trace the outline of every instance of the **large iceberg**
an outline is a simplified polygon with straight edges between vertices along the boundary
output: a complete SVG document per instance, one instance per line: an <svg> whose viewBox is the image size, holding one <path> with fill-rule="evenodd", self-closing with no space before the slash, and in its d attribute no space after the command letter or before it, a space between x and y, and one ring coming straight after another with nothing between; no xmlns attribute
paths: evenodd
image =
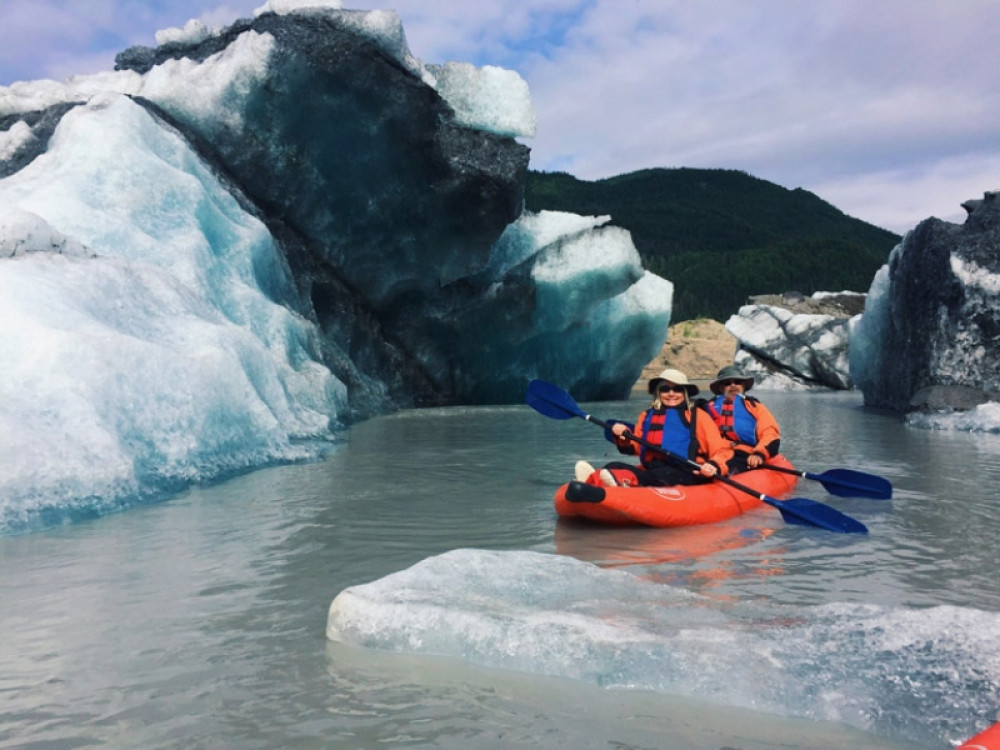
<svg viewBox="0 0 1000 750"><path fill-rule="evenodd" d="M864 314L852 323L850 342L850 369L853 380L863 390L866 405L913 413L910 422L925 427L953 426L968 429L989 429L1000 397L1000 192L987 192L983 199L963 203L970 215L961 226L930 217L906 234L890 255L888 263L877 272L868 295Z"/></svg>
<svg viewBox="0 0 1000 750"><path fill-rule="evenodd" d="M712 599L620 570L609 570L565 556L539 553L456 549L371 582L346 588L334 597L328 611L326 634L330 640L381 651L443 656L492 667L559 676L607 687L678 694L780 715L843 722L872 733L922 737L957 721L941 708L954 706L956 694L975 704L973 716L995 711L994 692L981 687L1000 679L1000 660L997 653L998 621L994 613L950 606L913 609L844 603L762 610L758 602Z"/></svg>
<svg viewBox="0 0 1000 750"><path fill-rule="evenodd" d="M396 13L344 11L337 2L271 1L250 18L211 31L196 23L157 34L157 48L132 48L120 54L116 71L67 80L18 83L0 90L0 346L5 370L0 386L0 532L128 506L206 480L273 462L313 457L349 423L393 409L422 404L521 402L526 383L536 376L557 382L581 399L625 397L644 364L661 348L669 322L672 285L645 271L628 234L602 217L522 212L529 150L516 139L531 136L536 126L527 87L515 72L453 63L430 67L411 57Z"/></svg>
<svg viewBox="0 0 1000 750"><path fill-rule="evenodd" d="M322 363L319 328L280 301L296 297L294 281L264 223L245 211L175 132L158 124L145 110L125 97L95 98L65 115L47 152L0 184L0 342L5 371L0 384L0 528L55 511L89 513L154 496L194 480L239 471L273 461L308 457L308 442L328 439L347 403L346 388ZM103 168L114 159L130 165L128 171Z"/></svg>
<svg viewBox="0 0 1000 750"><path fill-rule="evenodd" d="M851 318L861 313L866 295L848 291L836 292L816 292L808 298L796 292L788 292L782 295L762 295L754 297L726 322L725 328L737 338L738 346L733 362L744 372L754 377L758 388L775 390L850 389L852 384L849 372L849 323Z"/></svg>

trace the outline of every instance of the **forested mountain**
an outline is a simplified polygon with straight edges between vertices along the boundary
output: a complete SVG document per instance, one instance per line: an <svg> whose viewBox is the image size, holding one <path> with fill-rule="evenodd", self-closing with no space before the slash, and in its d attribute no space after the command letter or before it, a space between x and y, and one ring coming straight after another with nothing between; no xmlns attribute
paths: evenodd
<svg viewBox="0 0 1000 750"><path fill-rule="evenodd" d="M646 268L674 282L673 321L707 317L725 322L750 296L795 290L808 295L816 291L867 291L876 272L900 238L896 234L851 217L804 189L790 190L740 171L679 168L643 170L597 181L582 181L568 174L529 171L526 189L526 208L531 211L557 210L586 215L611 215L613 224L629 230Z"/></svg>

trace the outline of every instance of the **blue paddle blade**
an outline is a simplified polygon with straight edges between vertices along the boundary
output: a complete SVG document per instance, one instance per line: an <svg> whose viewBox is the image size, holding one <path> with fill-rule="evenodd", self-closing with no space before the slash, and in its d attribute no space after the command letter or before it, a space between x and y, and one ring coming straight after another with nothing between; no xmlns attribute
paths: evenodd
<svg viewBox="0 0 1000 750"><path fill-rule="evenodd" d="M545 381L536 379L529 383L526 393L526 403L538 412L553 419L586 418L586 414L581 410L571 396L561 389Z"/></svg>
<svg viewBox="0 0 1000 750"><path fill-rule="evenodd" d="M810 472L765 464L763 468L778 472L797 475L821 483L830 494L843 497L859 497L871 499L890 499L892 495L892 486L890 482L878 476L848 469L832 469L820 474L814 474Z"/></svg>
<svg viewBox="0 0 1000 750"><path fill-rule="evenodd" d="M830 494L843 497L858 497L872 499L890 499L892 495L892 486L889 481L881 477L848 469L832 469L817 475L807 474L807 478L820 482Z"/></svg>
<svg viewBox="0 0 1000 750"><path fill-rule="evenodd" d="M787 523L799 525L814 526L838 533L868 533L867 527L855 519L831 507L807 498L791 498L782 502L765 496L764 501L779 510L783 518Z"/></svg>

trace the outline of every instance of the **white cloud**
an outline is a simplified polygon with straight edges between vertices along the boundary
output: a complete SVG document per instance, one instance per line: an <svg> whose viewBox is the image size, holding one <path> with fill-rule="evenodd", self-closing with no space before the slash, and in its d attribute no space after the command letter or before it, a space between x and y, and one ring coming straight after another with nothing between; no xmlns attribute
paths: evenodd
<svg viewBox="0 0 1000 750"><path fill-rule="evenodd" d="M950 222L963 223L967 214L960 204L967 200L982 198L985 192L1000 190L1000 152L976 154L893 170L873 172L818 184L813 191L847 213L901 234L912 228L921 220L933 216Z"/></svg>
<svg viewBox="0 0 1000 750"><path fill-rule="evenodd" d="M515 68L529 84L538 119L538 136L531 141L533 169L562 169L588 180L653 166L738 168L790 188L807 188L851 215L902 232L930 214L961 220L960 202L999 186L1000 138L995 124L1000 121L1000 66L995 65L995 29L1000 27L1000 4L994 0L878 0L696 0L434 0L345 0L344 6L362 9L393 8L399 13L413 54L427 63L458 61ZM31 70L33 76L93 72L102 58L109 70L115 53L131 43L152 44L153 32L197 18L211 28L251 14L262 0L164 0L152 8L117 0L4 0L0 5L0 83L13 80L7 70ZM101 49L100 39L123 40L119 47ZM91 67L68 70L74 60Z"/></svg>

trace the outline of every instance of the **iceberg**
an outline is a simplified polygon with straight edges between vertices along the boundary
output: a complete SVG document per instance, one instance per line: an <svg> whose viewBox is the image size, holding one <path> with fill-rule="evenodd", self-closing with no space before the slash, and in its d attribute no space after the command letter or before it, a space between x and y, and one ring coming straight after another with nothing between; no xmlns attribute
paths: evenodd
<svg viewBox="0 0 1000 750"><path fill-rule="evenodd" d="M907 421L913 426L993 431L1000 427L993 404L1000 402L1000 251L1000 192L987 192L983 199L963 203L970 216L961 226L930 217L905 235L873 280L862 317L852 322L850 336L850 374L863 393L866 405L907 413Z"/></svg>
<svg viewBox="0 0 1000 750"><path fill-rule="evenodd" d="M15 529L111 510L204 480L270 463L316 455L304 446L311 441L329 441L347 402L345 387L321 361L319 331L307 319L280 302L295 299L294 281L264 223L246 211L176 134L157 126L143 108L117 95L76 108L64 117L47 152L0 184L0 205L20 207L0 217L0 297L0 346L6 365L0 389L0 528ZM102 169L112 155L130 164L128 172Z"/></svg>
<svg viewBox="0 0 1000 750"><path fill-rule="evenodd" d="M997 643L1000 622L995 613L945 605L918 610L874 605L839 603L810 607L788 607L776 613L773 604L722 601L638 577L623 570L606 569L565 556L526 551L456 549L376 580L344 589L333 598L328 611L326 638L368 649L457 659L490 667L557 676L611 688L654 691L704 699L724 705L821 721L839 721L872 733L925 736L958 718L942 716L941 706L951 706L958 694L977 704L970 710L990 714L994 695L981 687L1000 679Z"/></svg>
<svg viewBox="0 0 1000 750"><path fill-rule="evenodd" d="M188 486L276 462L315 458L337 440L340 430L361 419L412 405L519 403L531 378L557 381L582 399L622 398L667 336L672 284L645 271L629 235L604 218L522 211L529 149L517 140L534 134L535 120L526 83L514 72L459 64L425 65L410 54L396 13L343 10L337 1L271 0L249 18L215 30L196 23L158 33L156 48L135 47L118 54L116 70L65 81L22 82L0 89L0 347L6 368L0 391L0 533L36 528L146 503Z"/></svg>

